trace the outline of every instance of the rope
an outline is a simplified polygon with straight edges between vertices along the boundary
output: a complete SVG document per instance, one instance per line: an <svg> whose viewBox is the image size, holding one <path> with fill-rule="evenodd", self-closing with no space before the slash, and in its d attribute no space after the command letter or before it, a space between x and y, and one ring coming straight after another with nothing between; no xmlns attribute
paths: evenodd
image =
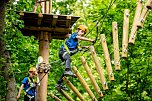
<svg viewBox="0 0 152 101"><path fill-rule="evenodd" d="M105 11L108 12L104 14L104 16L100 17L97 21L95 26L84 36L86 36L93 31L93 30L96 26L96 34L95 41L87 48L82 52L82 55L90 49L88 49L92 44L93 46L96 42L98 38L99 33L98 30L98 26L101 20L102 19L103 19L101 23L101 27L102 26L105 19L107 15L109 10L110 10L111 6L117 1L115 0L112 2L112 0L111 1L109 5L107 10ZM101 31L100 30L100 32L101 32Z"/></svg>

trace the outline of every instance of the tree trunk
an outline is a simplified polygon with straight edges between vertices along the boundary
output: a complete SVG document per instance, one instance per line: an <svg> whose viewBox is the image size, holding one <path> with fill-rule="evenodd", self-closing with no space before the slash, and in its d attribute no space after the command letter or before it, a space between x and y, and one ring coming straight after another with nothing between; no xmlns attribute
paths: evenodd
<svg viewBox="0 0 152 101"><path fill-rule="evenodd" d="M9 51L6 49L6 45L4 39L3 35L4 37L5 22L5 11L7 2L5 2L9 0L3 0L1 1L0 2L0 63L2 66L2 68L0 68L0 71L5 73L3 74L5 75L3 75L6 81L6 97L5 101L17 101L16 98L17 91L16 87L16 83L13 72L10 65L11 63Z"/></svg>

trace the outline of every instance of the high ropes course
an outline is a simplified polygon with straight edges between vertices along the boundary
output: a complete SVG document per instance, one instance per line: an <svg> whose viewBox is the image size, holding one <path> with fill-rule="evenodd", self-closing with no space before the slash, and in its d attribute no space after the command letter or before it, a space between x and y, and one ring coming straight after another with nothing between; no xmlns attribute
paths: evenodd
<svg viewBox="0 0 152 101"><path fill-rule="evenodd" d="M36 0L36 1L33 12L18 12L19 16L20 14L20 19L24 20L24 25L25 25L23 29L21 29L22 33L26 36L30 36L32 35L36 37L39 42L39 51L40 61L44 60L38 64L38 70L40 82L40 86L38 86L37 93L36 97L37 101L46 101L47 95L47 91L48 73L50 68L49 61L49 45L52 39L63 39L67 38L72 31L71 27L80 17L77 16L61 15L52 14L52 0ZM134 44L137 32L140 28L143 28L144 23L149 12L152 7L152 0L147 0L143 7L143 0L138 0L134 17L133 25L132 25L130 37L128 37L129 27L129 14L130 10L125 8L124 13L123 27L122 48L122 58L127 58L128 50L128 44ZM105 60L108 77L110 81L114 81L115 80L114 75L112 68L109 51L108 52L108 47L106 41L106 36L103 34L98 35L98 26L99 22L102 25L101 19L103 19L106 17L106 13L103 17L99 18L97 23L88 34L94 29L96 28L97 32L95 42L91 45L90 45L88 49L83 52L90 51L96 67L96 70L99 75L100 80L103 88L103 90L107 90L108 88L107 82L104 75L103 68L100 63L95 49L94 47L94 43L96 42L98 37L100 37L100 42L102 46ZM78 70L76 66L73 66L73 71L85 89L89 96L91 101L98 101L97 99L100 97L104 96L99 85L96 81L93 74L90 69L85 58L82 53L82 55L80 58L82 62L82 64L87 73L90 80L96 92L92 92L88 85ZM114 51L113 49L114 55L114 60L115 70L121 70L120 61L119 47L118 38L118 27L117 22L113 22L112 25L113 43ZM63 77L64 81L77 96L81 101L86 101L83 95L79 92L79 88L76 88L70 81L67 77ZM74 101L74 99L69 96L63 89L57 89L57 91L61 93L68 101ZM49 94L53 99L57 101L62 101L58 97L51 93L52 94ZM36 13L36 11L39 4L41 8L41 13ZM116 0L113 3L112 0L107 10L107 14L110 8Z"/></svg>

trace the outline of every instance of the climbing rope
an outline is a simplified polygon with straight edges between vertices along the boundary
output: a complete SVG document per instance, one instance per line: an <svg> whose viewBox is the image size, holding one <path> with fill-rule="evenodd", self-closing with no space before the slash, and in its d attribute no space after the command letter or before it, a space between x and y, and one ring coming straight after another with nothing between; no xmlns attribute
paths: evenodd
<svg viewBox="0 0 152 101"><path fill-rule="evenodd" d="M89 49L88 49L91 46L95 44L98 38L99 35L99 31L98 31L100 29L98 27L100 22L101 22L101 26L104 27L102 26L107 15L110 9L112 6L117 1L115 0L112 2L112 0L111 1L108 7L108 9L106 10L107 13L104 14L104 16L101 17L97 20L96 25L94 27L92 27L92 29L85 36L86 36L89 34L94 30L94 28L96 28L96 36L94 42L91 45L89 45L89 47L84 50L82 53L82 56L84 53L87 52ZM101 20L103 21L101 22ZM102 32L101 30L100 32ZM103 20L102 19L103 19Z"/></svg>

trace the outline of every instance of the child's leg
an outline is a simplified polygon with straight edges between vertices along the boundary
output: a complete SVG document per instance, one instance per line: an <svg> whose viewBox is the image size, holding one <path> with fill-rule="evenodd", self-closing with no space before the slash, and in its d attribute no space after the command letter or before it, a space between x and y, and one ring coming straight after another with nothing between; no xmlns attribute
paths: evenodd
<svg viewBox="0 0 152 101"><path fill-rule="evenodd" d="M63 73L57 83L57 84L61 84L63 81L62 77L63 78L64 77L64 73Z"/></svg>
<svg viewBox="0 0 152 101"><path fill-rule="evenodd" d="M63 58L65 61L65 70L71 70L71 60L70 55L66 52L67 53L63 54Z"/></svg>

